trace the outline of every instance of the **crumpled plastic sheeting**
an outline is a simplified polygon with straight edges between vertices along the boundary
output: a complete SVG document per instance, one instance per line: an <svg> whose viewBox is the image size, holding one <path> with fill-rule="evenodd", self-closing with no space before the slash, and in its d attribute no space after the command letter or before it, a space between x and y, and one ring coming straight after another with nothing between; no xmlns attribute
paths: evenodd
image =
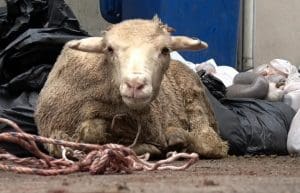
<svg viewBox="0 0 300 193"><path fill-rule="evenodd" d="M65 42L74 39L82 38L83 36L79 34L79 32L74 32L67 29L51 28L40 28L36 29L29 29L23 33L6 47L0 54L0 85L9 81L13 78L19 75L35 66L42 64L47 65L53 65Z"/></svg>
<svg viewBox="0 0 300 193"><path fill-rule="evenodd" d="M282 59L274 59L270 61L270 65L277 70L287 75L287 76L295 73L298 73L298 71L296 67L297 66L292 65L289 61Z"/></svg>
<svg viewBox="0 0 300 193"><path fill-rule="evenodd" d="M238 119L240 124L238 128L231 128L231 130L221 130L222 137L226 139L236 152L231 152L235 154L265 154L269 155L271 154L284 155L288 153L286 144L288 132L293 118L295 114L295 111L287 105L281 102L269 102L264 100L244 99L238 99L224 100L221 102L227 109L234 113L233 119ZM233 120L225 120L229 122Z"/></svg>
<svg viewBox="0 0 300 193"><path fill-rule="evenodd" d="M7 0L7 13L0 14L0 39L1 41L0 50L7 46L11 42L28 29L32 28L36 28L55 27L68 29L75 30L82 33L84 31L80 30L79 23L74 15L71 10L63 0Z"/></svg>
<svg viewBox="0 0 300 193"><path fill-rule="evenodd" d="M208 99L212 107L219 127L220 135L229 145L229 154L240 155L251 154L249 155L265 154L269 155L272 154L283 155L287 154L287 144L286 146L287 136L291 122L295 114L295 111L287 105L281 102L269 102L264 100L252 99L225 99L218 101L211 93L207 92Z"/></svg>
<svg viewBox="0 0 300 193"><path fill-rule="evenodd" d="M269 82L270 82L270 86L269 90L272 92L267 95L269 96L273 96L276 100L280 99L282 98L276 96L284 95L283 96L283 102L289 105L295 110L297 111L300 107L300 74L298 71L296 66L292 64L288 61L283 59L272 59L269 64L264 64L256 67L254 70L255 73L261 74L268 78ZM271 89L273 82L276 84L278 82L284 82L284 85L283 85L278 88L277 89L274 85ZM266 98L270 99L270 97Z"/></svg>
<svg viewBox="0 0 300 193"><path fill-rule="evenodd" d="M0 117L8 118L14 121L23 128L25 132L37 134L37 129L34 123L33 115L38 94L47 78L49 72L64 44L68 41L74 39L80 39L89 35L86 32L80 29L79 23L70 9L63 0L7 0L7 11L3 8L0 9L0 100ZM1 147L19 156L27 156L28 153L14 144L4 143L0 143ZM9 131L13 131L9 126L0 125L0 132Z"/></svg>
<svg viewBox="0 0 300 193"><path fill-rule="evenodd" d="M203 62L199 64L196 64L195 69L196 71L205 70L207 71L207 73L211 74L223 82L223 84L227 87L231 86L233 83L234 76L238 74L238 71L235 69L229 66L218 66L213 58Z"/></svg>
<svg viewBox="0 0 300 193"><path fill-rule="evenodd" d="M211 74L208 73L207 74L205 70L201 70L197 72L197 73L200 78L202 82L213 96L217 99L219 100L225 97L226 91L226 87L221 80L220 80Z"/></svg>

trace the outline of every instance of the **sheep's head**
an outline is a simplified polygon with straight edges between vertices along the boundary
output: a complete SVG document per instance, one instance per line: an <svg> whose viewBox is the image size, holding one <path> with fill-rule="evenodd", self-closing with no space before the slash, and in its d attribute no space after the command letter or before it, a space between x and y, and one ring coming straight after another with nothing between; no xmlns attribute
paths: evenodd
<svg viewBox="0 0 300 193"><path fill-rule="evenodd" d="M88 38L77 41L69 42L69 47L80 50L90 52L96 52L105 53L109 62L113 67L114 74L112 76L118 87L123 101L129 108L136 109L141 109L151 102L157 95L163 76L169 65L170 61L170 51L177 50L199 50L207 47L206 43L199 40L183 36L171 36L170 34L171 28L161 23L159 19L155 18L152 20L143 20L139 19L133 20L128 20L112 26L109 30L105 32L103 38L97 37Z"/></svg>

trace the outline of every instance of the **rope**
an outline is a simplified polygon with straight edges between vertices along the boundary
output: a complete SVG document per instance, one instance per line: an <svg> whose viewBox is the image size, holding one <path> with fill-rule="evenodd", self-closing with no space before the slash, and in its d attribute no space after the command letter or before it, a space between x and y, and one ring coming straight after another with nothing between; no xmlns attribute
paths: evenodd
<svg viewBox="0 0 300 193"><path fill-rule="evenodd" d="M171 170L183 170L188 168L198 160L198 154L194 153L189 154L172 152L167 159L154 162L147 161L150 155L137 156L133 150L122 145L116 144L108 144L102 145L82 143L77 143L68 141L53 139L35 135L27 134L13 122L4 118L0 118L0 122L7 124L19 132L6 132L0 134L0 141L6 141L16 143L23 147L32 153L36 157L23 158L19 158L1 149L0 150L0 169L6 171L12 171L18 173L43 175L47 176L52 175L63 175L78 172L88 172L92 174L131 173L135 171ZM63 147L63 158L57 159L51 156L45 154L39 150L35 142L54 144ZM180 166L168 165L172 162L182 158L189 159L186 163ZM71 161L67 159L66 154L70 154L77 161ZM66 147L69 148L67 151Z"/></svg>
<svg viewBox="0 0 300 193"><path fill-rule="evenodd" d="M140 135L141 131L141 122L139 117L137 121L138 126L138 130L134 140L132 144L127 147L131 148L134 147L136 144ZM122 114L117 114L113 117L111 125L111 130L113 130L113 127L114 129L116 119L120 118L121 117L126 116L128 115L124 113Z"/></svg>

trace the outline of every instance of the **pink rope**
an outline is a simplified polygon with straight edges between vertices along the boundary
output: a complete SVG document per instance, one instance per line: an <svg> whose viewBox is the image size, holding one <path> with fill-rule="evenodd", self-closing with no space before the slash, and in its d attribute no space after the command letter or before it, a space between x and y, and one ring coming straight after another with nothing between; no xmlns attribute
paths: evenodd
<svg viewBox="0 0 300 193"><path fill-rule="evenodd" d="M198 154L194 153L178 153L174 152L166 159L155 162L151 162L147 161L147 157L138 157L132 149L118 144L107 144L103 145L80 143L53 139L35 135L28 134L24 132L13 122L6 119L0 118L0 122L3 122L16 129L17 132L8 132L0 134L0 141L6 141L16 143L20 145L35 155L37 157L23 158L19 158L2 150L0 152L0 170L10 171L27 174L50 175L70 174L76 172L89 172L93 174L130 173L137 171L169 170L183 170L188 168L198 160ZM41 152L37 147L35 142L55 144L56 145L76 149L70 151L79 159L76 161L72 161L64 159L57 159ZM190 159L181 166L169 165L173 162L181 158ZM80 156L75 153L79 151L81 152ZM6 163L14 163L15 165L8 164Z"/></svg>

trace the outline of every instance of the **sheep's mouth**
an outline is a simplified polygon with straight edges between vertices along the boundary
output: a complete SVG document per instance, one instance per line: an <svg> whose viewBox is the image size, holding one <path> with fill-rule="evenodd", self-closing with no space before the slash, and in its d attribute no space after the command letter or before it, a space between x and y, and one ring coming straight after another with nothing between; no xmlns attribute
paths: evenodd
<svg viewBox="0 0 300 193"><path fill-rule="evenodd" d="M129 107L133 109L140 109L144 107L150 103L151 101L151 96L143 97L132 97L124 95L123 97L122 95L123 102Z"/></svg>

